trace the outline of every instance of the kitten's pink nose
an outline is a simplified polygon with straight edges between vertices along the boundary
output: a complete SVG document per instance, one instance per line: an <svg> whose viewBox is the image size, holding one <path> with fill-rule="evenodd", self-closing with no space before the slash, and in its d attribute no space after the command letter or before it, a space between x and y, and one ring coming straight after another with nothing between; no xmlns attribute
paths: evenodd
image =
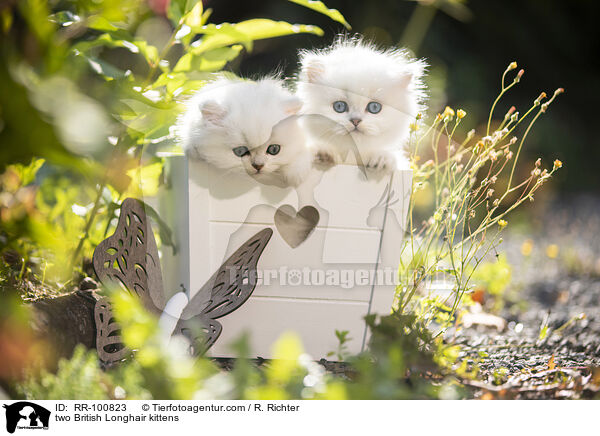
<svg viewBox="0 0 600 436"><path fill-rule="evenodd" d="M264 164L252 163L252 165L257 171L258 173L264 166Z"/></svg>
<svg viewBox="0 0 600 436"><path fill-rule="evenodd" d="M357 118L354 118L350 119L351 122L356 128L358 125L362 120Z"/></svg>

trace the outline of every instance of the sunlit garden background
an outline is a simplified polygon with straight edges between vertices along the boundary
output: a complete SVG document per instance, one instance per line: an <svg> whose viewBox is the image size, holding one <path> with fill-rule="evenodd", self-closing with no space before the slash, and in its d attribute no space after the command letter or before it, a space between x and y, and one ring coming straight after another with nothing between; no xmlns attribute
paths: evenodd
<svg viewBox="0 0 600 436"><path fill-rule="evenodd" d="M599 86L597 4L591 1L382 0L365 2L332 0L320 2L273 0L258 2L230 0L78 0L60 1L22 0L0 4L0 398L155 398L159 399L260 398L388 399L405 398L596 398L600 389L600 196L600 149L595 131ZM122 327L124 341L135 355L113 369L100 368L93 342L83 327L68 335L56 312L72 308L48 302L69 295L85 313L95 295L111 293L100 288L90 263L94 247L113 232L123 199L152 195L162 185L163 153L177 151L172 129L183 101L221 70L249 78L277 71L289 79L297 73L297 49L329 46L338 33L358 33L383 46L404 46L428 62L428 111L415 121L410 146L415 177L396 304L390 317L366 319L373 333L370 351L359 356L347 355L344 332L322 332L339 338L340 346L324 361L313 361L293 334L284 334L274 346L279 359L222 361L189 357L184 341L164 344L155 321L134 298L123 293L111 294L115 314ZM163 250L172 244L170 231L154 216L155 234ZM244 337L233 345L240 355L249 355ZM451 285L439 292L430 292L440 280Z"/></svg>

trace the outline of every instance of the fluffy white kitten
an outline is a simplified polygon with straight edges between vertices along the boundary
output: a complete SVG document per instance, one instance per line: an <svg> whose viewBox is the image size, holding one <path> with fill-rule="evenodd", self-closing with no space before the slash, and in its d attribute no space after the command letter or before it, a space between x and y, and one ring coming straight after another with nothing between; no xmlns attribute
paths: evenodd
<svg viewBox="0 0 600 436"><path fill-rule="evenodd" d="M311 157L305 145L305 138L297 116L302 104L300 99L284 88L281 81L269 78L256 81L220 78L204 87L189 100L186 111L178 122L178 135L185 152L189 157L203 160L216 167L226 171L243 171L262 183L284 186L297 186L311 168Z"/></svg>
<svg viewBox="0 0 600 436"><path fill-rule="evenodd" d="M405 50L396 49L380 50L358 38L347 39L341 38L328 48L315 51L301 51L300 56L301 67L297 87L297 94L303 101L302 114L313 115L307 118L313 121L306 124L314 137L317 161L325 163L336 164L343 162L348 151L356 147L365 166L372 170L391 170L409 167L404 149L409 135L409 126L423 107L424 92L421 80L426 66L422 60L411 59Z"/></svg>

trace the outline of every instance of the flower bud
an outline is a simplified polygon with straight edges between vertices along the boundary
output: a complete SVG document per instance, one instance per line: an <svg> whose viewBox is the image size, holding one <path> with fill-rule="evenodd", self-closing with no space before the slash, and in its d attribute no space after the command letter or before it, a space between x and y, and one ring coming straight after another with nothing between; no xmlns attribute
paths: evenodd
<svg viewBox="0 0 600 436"><path fill-rule="evenodd" d="M514 80L517 84L520 81L524 73L524 69L521 69L518 73Z"/></svg>
<svg viewBox="0 0 600 436"><path fill-rule="evenodd" d="M556 159L554 162L553 168L554 170L559 169L561 168L563 164L561 160Z"/></svg>
<svg viewBox="0 0 600 436"><path fill-rule="evenodd" d="M541 104L541 100L545 99L547 96L545 92L541 92L541 93L538 97L534 102L534 106L539 106Z"/></svg>

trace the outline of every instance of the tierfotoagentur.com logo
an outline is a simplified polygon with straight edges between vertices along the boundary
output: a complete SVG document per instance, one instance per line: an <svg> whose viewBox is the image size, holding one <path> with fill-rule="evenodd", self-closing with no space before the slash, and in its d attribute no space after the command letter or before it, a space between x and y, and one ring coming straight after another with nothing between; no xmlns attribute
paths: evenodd
<svg viewBox="0 0 600 436"><path fill-rule="evenodd" d="M274 269L243 270L236 266L229 266L225 268L229 276L230 282L235 282L237 277L241 274L244 282L266 287L274 285L281 287L309 287L313 286L324 287L336 287L344 289L351 289L357 286L399 286L401 282L397 269L388 267L376 269L319 269L307 267L297 268L284 266ZM448 276L440 271L431 275L431 280L426 287L440 291L452 291L455 282L448 280ZM410 287L420 283L414 281L419 277L416 270L405 281Z"/></svg>
<svg viewBox="0 0 600 436"><path fill-rule="evenodd" d="M395 286L399 283L397 270L392 268L384 268L376 270L362 269L313 269L308 267L300 268L290 268L283 266L277 269L269 269L249 270L244 272L247 276L247 280L252 283L263 286L277 285L282 286L325 286L340 287L344 289L350 289L356 286L365 286L378 285ZM240 271L236 266L232 267L227 267L232 282Z"/></svg>
<svg viewBox="0 0 600 436"><path fill-rule="evenodd" d="M51 412L43 407L31 402L22 401L8 405L4 405L6 417L6 428L9 433L14 433L16 429L25 429L30 430L41 429L48 430Z"/></svg>

